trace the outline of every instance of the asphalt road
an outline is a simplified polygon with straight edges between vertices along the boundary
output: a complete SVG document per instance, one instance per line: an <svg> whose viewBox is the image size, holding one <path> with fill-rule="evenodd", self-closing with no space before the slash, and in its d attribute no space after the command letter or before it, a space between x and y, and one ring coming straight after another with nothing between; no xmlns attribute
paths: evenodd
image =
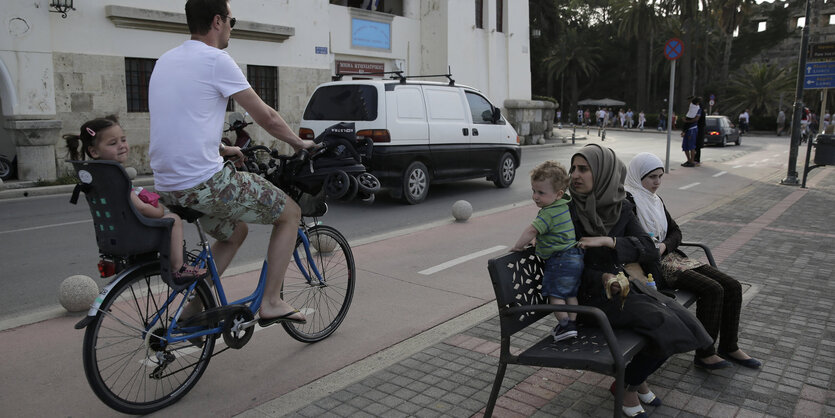
<svg viewBox="0 0 835 418"><path fill-rule="evenodd" d="M58 286L68 275L79 274L89 275L103 285L96 268L97 252L88 209L83 202L76 206L69 204L69 194L0 200L0 284L0 320L28 315L48 316L62 312L58 300ZM474 180L431 186L427 201L410 207L381 193L372 205L338 202L330 203L330 211L320 220L337 228L355 245L376 239L381 235L391 236L410 230L418 230L429 224L447 222L452 219L451 208L455 201L462 199L469 201L476 212L527 204L531 198L527 175L535 165L547 159L555 159L568 166L571 155L580 147L589 143L599 143L613 148L626 163L638 152L650 151L665 159L667 136L652 132L647 133L610 131L603 143L592 129L589 137L572 145L529 147L523 149L522 165L512 186L506 189L498 189L486 180ZM687 173L699 176L684 190L673 189L663 190L673 212L705 206L717 198L726 196L785 165L788 157L788 146L786 137L745 136L740 147L703 149L703 168L687 169L678 166L684 159L673 136L670 166L673 173ZM253 225L248 238L232 266L241 272L259 266L265 254L270 227ZM192 227L187 226L187 241L196 242Z"/></svg>

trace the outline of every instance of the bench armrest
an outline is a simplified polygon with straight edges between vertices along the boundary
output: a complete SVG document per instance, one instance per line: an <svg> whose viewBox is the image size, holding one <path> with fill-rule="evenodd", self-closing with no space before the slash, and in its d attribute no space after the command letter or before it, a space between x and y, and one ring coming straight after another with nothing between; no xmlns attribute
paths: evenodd
<svg viewBox="0 0 835 418"><path fill-rule="evenodd" d="M707 245L701 243L693 242L681 242L679 246L684 246L697 247L701 248L704 252L709 263L712 267L716 268L717 266L711 251Z"/></svg>

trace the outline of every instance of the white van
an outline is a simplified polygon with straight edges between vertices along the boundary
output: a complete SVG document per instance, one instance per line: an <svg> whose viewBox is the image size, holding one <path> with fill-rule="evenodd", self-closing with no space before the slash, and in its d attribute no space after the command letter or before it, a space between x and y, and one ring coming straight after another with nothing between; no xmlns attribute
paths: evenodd
<svg viewBox="0 0 835 418"><path fill-rule="evenodd" d="M318 86L308 102L302 118L299 134L303 139L313 139L329 126L341 122L354 122L358 137L365 136L373 139L374 145L369 171L376 176L394 197L403 199L410 204L420 203L427 197L430 183L435 183L484 177L500 188L511 186L520 163L521 151L517 134L511 125L502 117L500 109L494 105L477 90L467 86L425 81L415 82L404 79L389 80L358 80L329 82Z"/></svg>

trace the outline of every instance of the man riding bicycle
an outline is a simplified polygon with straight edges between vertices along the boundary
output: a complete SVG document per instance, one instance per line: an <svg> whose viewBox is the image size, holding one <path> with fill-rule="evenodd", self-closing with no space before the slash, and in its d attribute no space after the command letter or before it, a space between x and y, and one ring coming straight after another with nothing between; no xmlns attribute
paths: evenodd
<svg viewBox="0 0 835 418"><path fill-rule="evenodd" d="M246 237L248 230L246 223L273 224L267 256L268 268L264 299L259 312L259 324L265 326L282 321L303 323L307 318L280 298L285 273L294 247L301 215L300 207L281 190L257 175L237 171L231 162L224 163L223 157L243 158L240 148L221 144L221 135L228 98L231 97L251 115L252 119L274 137L287 143L297 150L315 147L313 141L300 139L277 112L261 100L254 91L233 59L225 52L235 23L228 0L188 0L185 9L191 39L162 55L154 67L149 86L150 136L150 165L153 170L156 190L165 204L189 207L205 214L200 220L202 225L216 241L212 246L212 252L219 276L223 273Z"/></svg>

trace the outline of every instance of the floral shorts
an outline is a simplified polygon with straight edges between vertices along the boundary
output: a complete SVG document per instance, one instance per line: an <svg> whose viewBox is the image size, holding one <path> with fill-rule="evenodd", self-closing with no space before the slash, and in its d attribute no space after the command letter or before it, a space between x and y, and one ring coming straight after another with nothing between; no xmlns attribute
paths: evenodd
<svg viewBox="0 0 835 418"><path fill-rule="evenodd" d="M219 172L215 173L210 179L191 188L179 191L158 192L163 203L168 206L184 206L204 213L200 220L203 227L208 234L217 240L225 240L231 237L237 222L264 224L273 224L279 217L286 203L286 195L280 189L258 175L246 172L238 172L232 163L227 162Z"/></svg>

